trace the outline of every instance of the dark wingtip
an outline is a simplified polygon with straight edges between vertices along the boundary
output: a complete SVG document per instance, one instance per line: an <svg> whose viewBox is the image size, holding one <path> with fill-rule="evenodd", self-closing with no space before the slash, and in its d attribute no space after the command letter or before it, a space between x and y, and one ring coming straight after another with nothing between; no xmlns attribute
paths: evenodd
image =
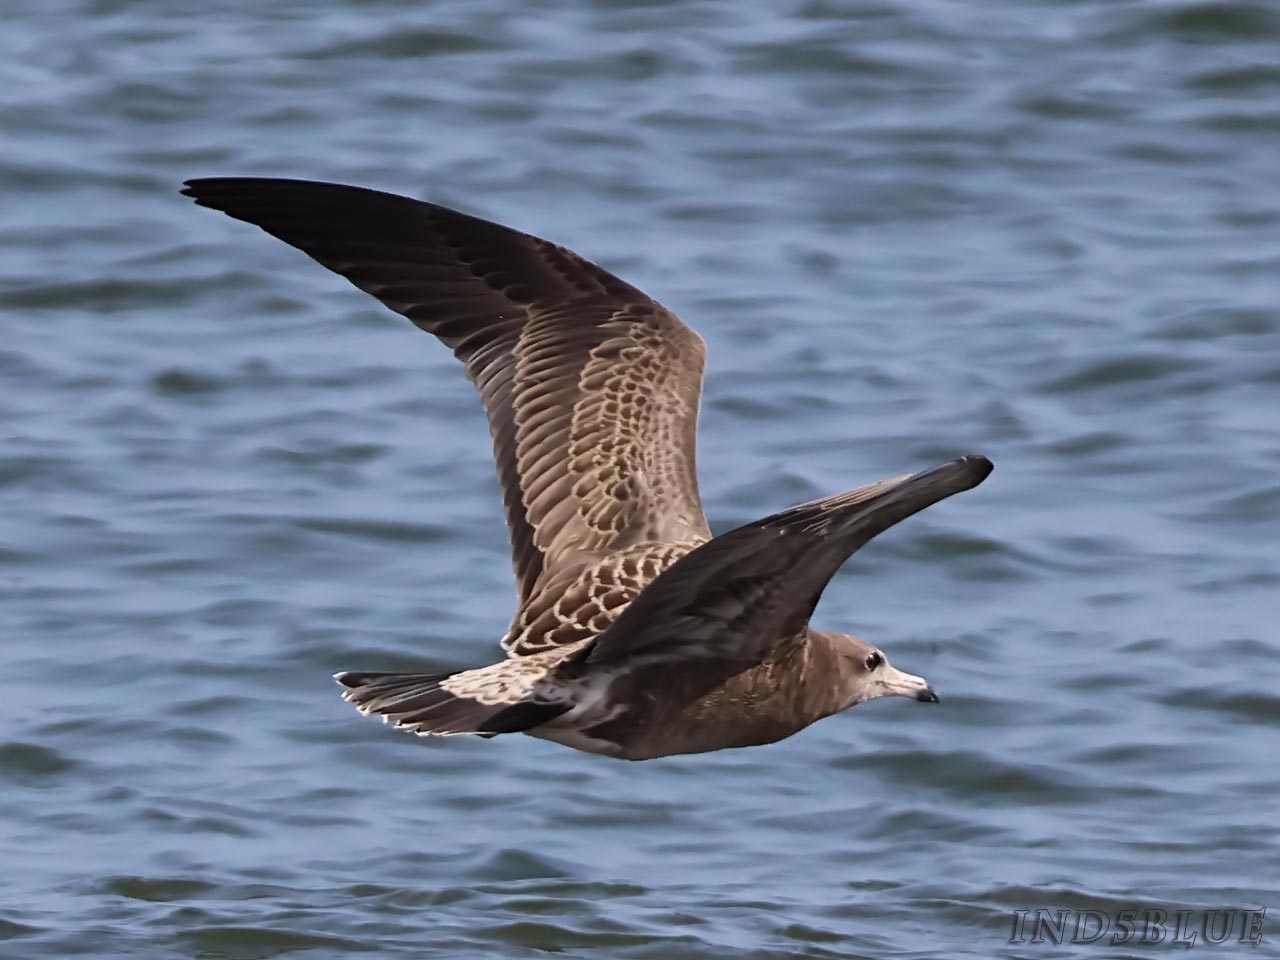
<svg viewBox="0 0 1280 960"><path fill-rule="evenodd" d="M217 183L222 178L191 178L183 181L183 186L179 193L183 196L198 200L204 188L208 185Z"/></svg>
<svg viewBox="0 0 1280 960"><path fill-rule="evenodd" d="M911 476L904 480L905 484L916 485L922 481L928 483L941 480L952 487L952 492L971 489L984 481L994 469L994 464L985 455L973 453L942 464Z"/></svg>
<svg viewBox="0 0 1280 960"><path fill-rule="evenodd" d="M296 181L272 178L234 177L210 177L208 178L192 178L185 180L179 193L194 200L197 204L208 205L215 201L249 191L262 191L268 189L279 189L280 185L288 186Z"/></svg>
<svg viewBox="0 0 1280 960"><path fill-rule="evenodd" d="M227 183L230 178L192 178L184 181L180 194L193 200L199 205L206 206L212 206L209 201L210 194L215 192L218 185Z"/></svg>
<svg viewBox="0 0 1280 960"><path fill-rule="evenodd" d="M286 189L296 181L260 178L226 177L186 179L179 193L194 200L197 204L220 209L219 203L247 193L252 194L270 191L278 191L283 184Z"/></svg>
<svg viewBox="0 0 1280 960"><path fill-rule="evenodd" d="M437 209L407 197L350 185L291 178L257 177L210 177L186 179L179 193L199 205L258 226L275 236L310 253L308 240L313 240L319 210L324 227L319 233L331 237L337 232L350 239L354 231L358 238L378 237L384 240L399 227L402 232L413 233L425 211ZM451 214L466 220L464 214Z"/></svg>
<svg viewBox="0 0 1280 960"><path fill-rule="evenodd" d="M994 463L983 454L971 453L960 458L960 462L966 465L973 473L975 477L975 485L989 476L994 469Z"/></svg>

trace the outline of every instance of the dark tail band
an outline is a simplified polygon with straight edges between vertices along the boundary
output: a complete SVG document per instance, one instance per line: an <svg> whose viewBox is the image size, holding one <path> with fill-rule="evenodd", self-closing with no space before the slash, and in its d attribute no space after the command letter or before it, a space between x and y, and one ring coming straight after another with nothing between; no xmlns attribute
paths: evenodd
<svg viewBox="0 0 1280 960"><path fill-rule="evenodd" d="M444 736L470 734L485 736L524 731L548 722L569 709L568 704L531 702L501 703L483 703L453 694L440 685L454 674L420 674L357 672L335 673L334 679L344 687L343 698L355 705L362 714L383 716L384 721L421 736Z"/></svg>

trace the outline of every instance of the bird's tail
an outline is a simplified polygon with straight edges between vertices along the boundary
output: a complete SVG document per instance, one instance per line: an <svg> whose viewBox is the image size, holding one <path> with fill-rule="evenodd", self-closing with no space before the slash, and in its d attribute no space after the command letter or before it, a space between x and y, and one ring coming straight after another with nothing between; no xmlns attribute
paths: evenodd
<svg viewBox="0 0 1280 960"><path fill-rule="evenodd" d="M465 734L488 736L527 730L553 719L571 708L569 704L516 698L475 697L464 695L473 685L461 681L490 668L460 673L423 674L361 672L340 672L333 676L345 689L342 698L352 703L364 715L381 715L384 721L421 736L443 736Z"/></svg>

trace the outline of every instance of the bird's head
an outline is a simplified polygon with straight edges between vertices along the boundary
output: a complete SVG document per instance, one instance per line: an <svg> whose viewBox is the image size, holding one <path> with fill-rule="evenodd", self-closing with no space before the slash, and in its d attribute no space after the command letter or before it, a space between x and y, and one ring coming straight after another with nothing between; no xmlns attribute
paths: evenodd
<svg viewBox="0 0 1280 960"><path fill-rule="evenodd" d="M900 670L890 664L883 651L859 638L844 634L825 634L835 651L843 690L847 697L847 707L882 697L903 696L922 702L936 703L940 699L924 678Z"/></svg>

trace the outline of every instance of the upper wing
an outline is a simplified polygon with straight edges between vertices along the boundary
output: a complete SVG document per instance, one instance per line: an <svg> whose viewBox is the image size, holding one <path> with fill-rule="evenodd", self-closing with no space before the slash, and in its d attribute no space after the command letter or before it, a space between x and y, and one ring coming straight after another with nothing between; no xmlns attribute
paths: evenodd
<svg viewBox="0 0 1280 960"><path fill-rule="evenodd" d="M849 556L884 530L938 501L981 483L994 467L982 455L969 455L918 474L898 477L793 508L729 532L693 550L654 580L591 647L586 660L595 665L678 660L712 660L746 667L763 661L776 646L805 627L827 583Z"/></svg>
<svg viewBox="0 0 1280 960"><path fill-rule="evenodd" d="M284 179L218 178L189 180L183 193L203 205L256 225L343 276L452 348L480 393L488 415L507 516L521 601L526 601L543 572L575 552L608 550L644 540L707 539L709 535L696 482L695 433L705 351L701 338L655 301L570 251L537 238L425 202L350 186Z"/></svg>

